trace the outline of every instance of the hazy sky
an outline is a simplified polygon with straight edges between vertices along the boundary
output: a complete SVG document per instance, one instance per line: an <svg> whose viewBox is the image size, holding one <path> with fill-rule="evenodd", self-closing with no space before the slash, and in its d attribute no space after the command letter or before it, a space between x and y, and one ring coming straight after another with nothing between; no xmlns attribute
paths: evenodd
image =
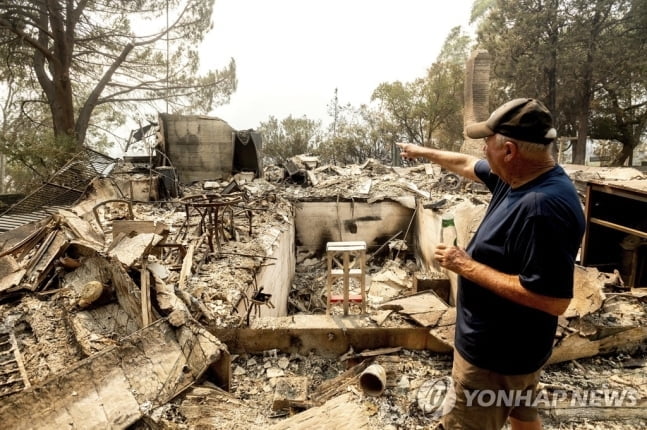
<svg viewBox="0 0 647 430"><path fill-rule="evenodd" d="M339 103L356 106L369 103L372 92L381 82L410 81L422 76L435 60L451 28L460 25L467 32L472 0L216 0L213 17L214 27L203 43L201 62L205 68L222 68L233 56L237 65L238 87L229 104L218 108L209 114L223 119L237 130L256 128L271 115L281 121L289 115L330 122L327 110L337 87Z"/></svg>

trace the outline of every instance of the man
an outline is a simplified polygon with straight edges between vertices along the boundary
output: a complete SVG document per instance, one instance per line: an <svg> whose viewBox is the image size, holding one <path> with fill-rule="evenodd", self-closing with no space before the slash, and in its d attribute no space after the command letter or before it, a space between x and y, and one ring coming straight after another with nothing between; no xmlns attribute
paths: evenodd
<svg viewBox="0 0 647 430"><path fill-rule="evenodd" d="M551 146L556 136L551 114L544 105L535 99L522 98L510 101L496 109L486 121L467 126L464 133L471 138L484 138L485 161L469 155L399 143L402 158L411 159L422 157L464 177L484 183L492 193L492 198L481 224L465 250L445 244L438 245L433 255L440 265L459 275L454 361L452 375L456 396L456 406L441 420L444 429L500 429L509 418L512 429L542 429L533 400L542 367L550 357L559 315L566 310L572 297L574 263L584 231L584 217L580 200L570 179L552 157Z"/></svg>

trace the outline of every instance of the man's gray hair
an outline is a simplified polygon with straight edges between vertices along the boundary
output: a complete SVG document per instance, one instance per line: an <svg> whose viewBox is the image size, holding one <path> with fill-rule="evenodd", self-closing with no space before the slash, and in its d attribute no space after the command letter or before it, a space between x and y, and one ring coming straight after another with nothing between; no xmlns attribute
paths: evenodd
<svg viewBox="0 0 647 430"><path fill-rule="evenodd" d="M524 141L508 137L501 134L496 134L496 141L497 145L502 145L506 141L511 141L515 143L519 148L523 152L532 153L536 153L549 151L552 147L553 143L549 144L544 144Z"/></svg>

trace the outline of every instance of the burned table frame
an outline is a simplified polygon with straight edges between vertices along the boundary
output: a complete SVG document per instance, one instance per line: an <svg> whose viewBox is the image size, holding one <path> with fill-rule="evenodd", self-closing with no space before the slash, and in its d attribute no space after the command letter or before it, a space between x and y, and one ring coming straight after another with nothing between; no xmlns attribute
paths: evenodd
<svg viewBox="0 0 647 430"><path fill-rule="evenodd" d="M207 236L208 242L211 252L215 252L214 245L214 241L218 252L221 253L221 241L225 236L225 222L229 217L229 232L233 238L235 235L235 226L234 221L236 213L234 211L236 208L245 213L249 221L249 233L251 236L252 230L252 210L241 206L244 202L244 196L240 193L226 195L216 194L204 194L185 196L181 200L184 205L186 213L186 219L187 227L193 212L196 212L200 218L199 224L202 232L208 232Z"/></svg>

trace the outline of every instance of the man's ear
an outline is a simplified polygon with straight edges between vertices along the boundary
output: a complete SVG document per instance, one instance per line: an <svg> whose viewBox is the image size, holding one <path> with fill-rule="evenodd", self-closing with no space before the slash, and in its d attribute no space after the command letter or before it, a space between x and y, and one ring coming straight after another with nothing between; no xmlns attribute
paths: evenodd
<svg viewBox="0 0 647 430"><path fill-rule="evenodd" d="M504 145L505 151L505 161L509 161L516 157L518 150L517 144L513 142L508 140L509 141L505 141Z"/></svg>

